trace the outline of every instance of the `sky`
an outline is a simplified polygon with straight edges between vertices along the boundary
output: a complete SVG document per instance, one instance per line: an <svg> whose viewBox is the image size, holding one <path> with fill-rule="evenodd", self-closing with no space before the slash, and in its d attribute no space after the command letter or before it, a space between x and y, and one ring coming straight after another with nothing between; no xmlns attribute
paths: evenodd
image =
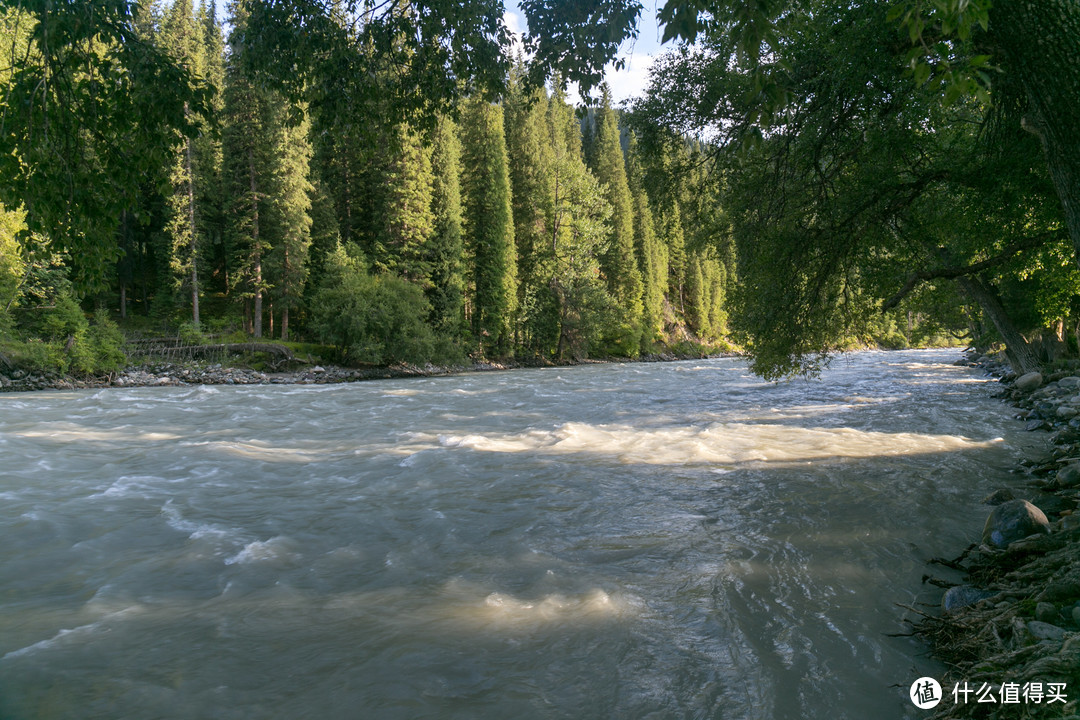
<svg viewBox="0 0 1080 720"><path fill-rule="evenodd" d="M639 21L639 36L635 39L624 41L618 56L626 60L624 69L616 72L609 64L605 78L612 92L613 101L616 106L644 93L648 83L648 73L654 57L671 48L673 44L661 47L662 30L656 21L656 12L663 4L663 0L642 0L643 7ZM504 20L511 31L519 34L528 29L525 17L516 0L505 0ZM576 86L568 88L568 101L576 106L581 102ZM217 7L219 19L226 22L225 2L218 2Z"/></svg>
<svg viewBox="0 0 1080 720"><path fill-rule="evenodd" d="M648 73L653 61L654 57L669 49L672 44L662 47L660 42L662 31L656 20L656 11L663 4L662 0L642 0L643 7L639 22L639 37L635 40L625 41L619 50L619 57L626 60L625 69L616 72L609 64L605 78L611 89L614 104L619 105L629 99L643 94L648 82ZM511 32L519 33L527 29L527 25L524 14L520 9L516 0L506 0L506 11L503 18ZM580 100L576 87L571 87L568 93L568 100L573 104L579 104Z"/></svg>

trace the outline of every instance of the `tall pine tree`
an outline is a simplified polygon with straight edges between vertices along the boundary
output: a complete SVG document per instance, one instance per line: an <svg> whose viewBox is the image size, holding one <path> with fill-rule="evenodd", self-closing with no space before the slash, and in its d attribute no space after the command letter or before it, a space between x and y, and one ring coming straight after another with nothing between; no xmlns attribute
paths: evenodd
<svg viewBox="0 0 1080 720"><path fill-rule="evenodd" d="M502 108L476 96L467 101L463 114L463 198L466 239L472 264L471 273L472 287L471 324L484 352L498 357L510 354L516 301L516 265L513 217Z"/></svg>
<svg viewBox="0 0 1080 720"><path fill-rule="evenodd" d="M668 286L668 260L664 246L656 234L650 201L644 187L643 172L638 154L637 137L631 133L627 156L627 167L628 183L632 199L634 215L634 246L643 282L642 350L646 351L663 330L663 302Z"/></svg>
<svg viewBox="0 0 1080 720"><path fill-rule="evenodd" d="M273 225L271 232L270 281L273 287L273 296L281 314L280 335L282 340L289 340L290 311L299 306L308 274L308 257L311 244L311 196L314 190L309 178L309 164L312 151L308 140L309 124L304 116L300 122L290 124L285 117L279 124L274 154L275 164L270 208ZM286 108L281 106L282 115L286 114Z"/></svg>
<svg viewBox="0 0 1080 720"><path fill-rule="evenodd" d="M462 232L461 167L461 150L455 123L448 117L439 117L432 134L432 203L433 225L431 236L426 249L425 260L430 272L430 283L425 291L432 308L431 323L436 330L455 333L460 330L463 318L464 285L462 264L463 250Z"/></svg>
<svg viewBox="0 0 1080 720"><path fill-rule="evenodd" d="M202 232L196 187L204 147L191 137L187 135L180 137L170 177L172 192L168 202L170 214L167 230L171 243L169 260L176 290L190 293L192 322L197 328L200 323L199 300L200 292L198 270ZM197 23L191 0L174 0L165 18L161 34L161 44L179 64L198 78L205 77L204 32ZM201 118L193 117L190 106L185 103L185 114L190 122L200 126L205 124Z"/></svg>
<svg viewBox="0 0 1080 720"><path fill-rule="evenodd" d="M547 128L548 99L542 88L529 89L524 82L524 67L520 60L511 76L510 89L505 102L507 146L511 158L510 171L518 277L518 302L521 336L518 342L534 353L544 353L544 338L551 323L551 300L550 281L553 271L549 221L553 211L554 155Z"/></svg>
<svg viewBox="0 0 1080 720"><path fill-rule="evenodd" d="M611 337L615 350L628 354L637 354L642 332L642 278L634 251L634 227L633 206L628 185L617 117L611 106L610 90L604 85L601 105L598 115L595 153L596 175L612 208L611 227L608 246L601 259L601 267L607 281L608 289L625 313L623 322L613 332Z"/></svg>

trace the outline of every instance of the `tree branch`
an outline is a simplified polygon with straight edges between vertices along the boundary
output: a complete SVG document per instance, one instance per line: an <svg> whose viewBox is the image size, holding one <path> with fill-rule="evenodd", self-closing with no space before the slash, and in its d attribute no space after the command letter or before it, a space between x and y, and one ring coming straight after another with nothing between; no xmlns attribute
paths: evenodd
<svg viewBox="0 0 1080 720"><path fill-rule="evenodd" d="M1061 234L1061 230L1053 230L1023 239L1007 247L997 256L971 265L946 267L912 273L901 288L882 305L882 314L894 308L922 282L937 279L951 279L974 274L1005 263L1021 252L1041 246L1051 237Z"/></svg>

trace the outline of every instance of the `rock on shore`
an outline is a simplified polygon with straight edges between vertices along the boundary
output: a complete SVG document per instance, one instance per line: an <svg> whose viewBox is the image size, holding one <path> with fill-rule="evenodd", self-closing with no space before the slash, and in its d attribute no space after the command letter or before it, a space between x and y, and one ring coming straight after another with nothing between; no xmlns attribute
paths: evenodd
<svg viewBox="0 0 1080 720"><path fill-rule="evenodd" d="M1066 683L1067 702L1014 705L952 702L948 695L930 717L939 720L966 718L1080 718L1080 513L1080 364L1046 375L1030 373L1019 378L994 357L968 357L961 364L977 365L1000 378L1004 386L998 396L1020 407L1016 417L1025 422L1026 429L1052 431L1050 457L1021 463L1027 482L991 494L982 501L992 506L980 542L946 565L966 571L964 584L950 587L942 599L942 616L926 616L916 627L930 642L937 657L952 668L941 681L943 688L957 683L986 684L996 690L1006 683Z"/></svg>

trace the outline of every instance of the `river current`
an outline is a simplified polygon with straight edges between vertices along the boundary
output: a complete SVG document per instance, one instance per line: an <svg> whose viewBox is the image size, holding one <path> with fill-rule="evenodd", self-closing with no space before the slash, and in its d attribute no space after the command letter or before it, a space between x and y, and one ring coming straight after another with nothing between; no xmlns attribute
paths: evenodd
<svg viewBox="0 0 1080 720"><path fill-rule="evenodd" d="M922 715L907 698L915 678L942 673L917 639L887 636L905 632L903 604L937 603L941 592L920 582L932 556L954 556L977 536L988 510L978 500L994 489L1017 482L1009 469L1031 442L976 370L951 366L956 350L858 354L837 359L820 380L767 383L751 375L741 360L581 366L322 386L177 387L0 395L0 717L9 720L52 718L756 718L914 718Z"/></svg>

